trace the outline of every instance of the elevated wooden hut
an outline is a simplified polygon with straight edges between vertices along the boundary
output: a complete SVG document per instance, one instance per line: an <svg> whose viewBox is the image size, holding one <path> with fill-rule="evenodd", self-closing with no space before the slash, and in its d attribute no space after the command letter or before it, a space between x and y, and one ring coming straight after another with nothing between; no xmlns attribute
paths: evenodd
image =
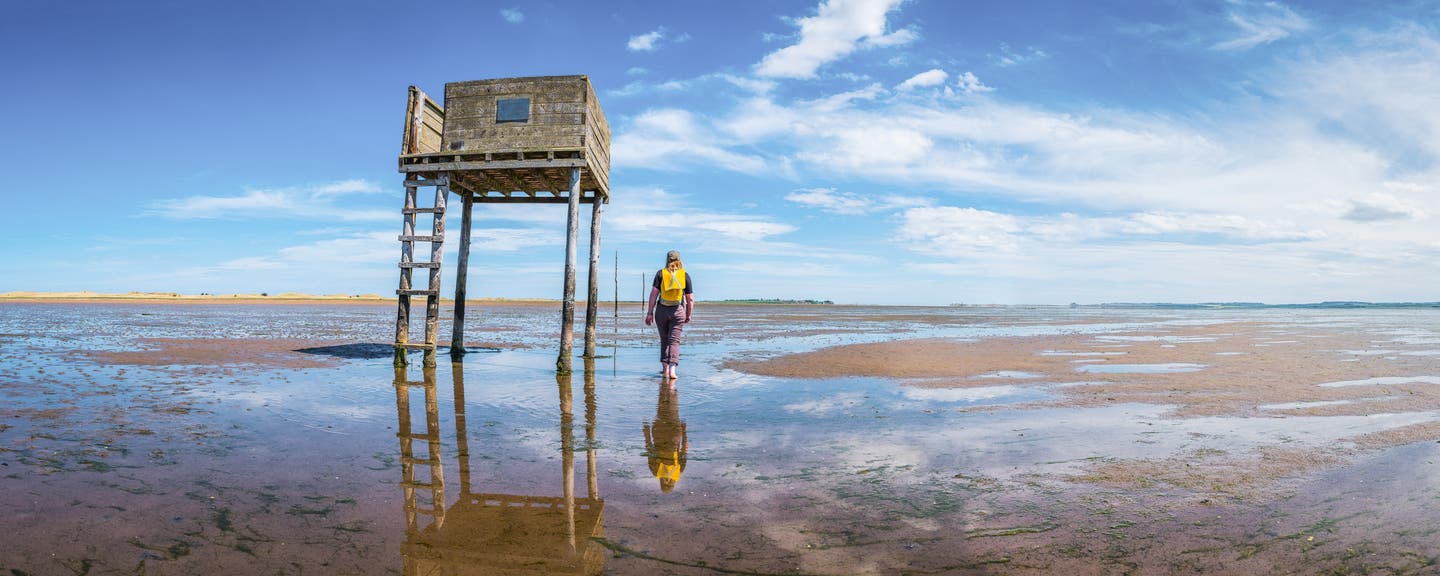
<svg viewBox="0 0 1440 576"><path fill-rule="evenodd" d="M587 76L545 76L446 83L444 105L436 103L418 89L411 86L398 169L407 176L403 216L401 272L396 337L397 353L408 347L435 348L439 310L440 260L447 197L452 192L462 197L463 209L459 268L456 284L454 327L451 343L451 355L463 354L464 303L473 203L565 203L569 209L562 311L561 348L556 370L569 373L572 353L575 269L579 203L592 203L590 258L585 356L593 358L598 275L599 234L602 205L608 201L609 127ZM424 344L409 342L410 297L423 295L428 299ZM433 226L430 235L415 234L416 214L433 214ZM429 207L417 206L417 187L435 187L435 203ZM413 269L429 269L429 288L420 290L411 286ZM429 242L432 256L428 262L415 262L413 242Z"/></svg>

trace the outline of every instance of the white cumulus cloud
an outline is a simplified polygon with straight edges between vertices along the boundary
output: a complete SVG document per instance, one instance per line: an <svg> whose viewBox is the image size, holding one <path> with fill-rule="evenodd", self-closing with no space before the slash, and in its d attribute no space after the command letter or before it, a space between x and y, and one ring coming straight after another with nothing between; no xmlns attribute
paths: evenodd
<svg viewBox="0 0 1440 576"><path fill-rule="evenodd" d="M909 90L922 87L930 87L942 85L948 78L948 73L941 69L934 69L914 75L896 86L896 90Z"/></svg>
<svg viewBox="0 0 1440 576"><path fill-rule="evenodd" d="M916 39L916 34L908 29L886 34L886 15L896 8L903 0L826 0L819 8L816 15L799 19L799 39L796 43L769 54L755 67L759 76L779 78L812 78L821 66L849 55L860 47L884 47L908 43Z"/></svg>
<svg viewBox="0 0 1440 576"><path fill-rule="evenodd" d="M651 52L659 48L658 44L665 36L663 28L651 31L647 33L630 37L627 43L627 49L631 51L640 52Z"/></svg>

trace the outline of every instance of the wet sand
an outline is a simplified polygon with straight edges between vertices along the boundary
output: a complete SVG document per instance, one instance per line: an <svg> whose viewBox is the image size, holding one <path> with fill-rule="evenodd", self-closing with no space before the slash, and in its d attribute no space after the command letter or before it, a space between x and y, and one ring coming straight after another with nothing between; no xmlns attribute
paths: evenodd
<svg viewBox="0 0 1440 576"><path fill-rule="evenodd" d="M27 573L424 573L447 546L559 559L617 574L1106 574L1432 574L1440 559L1440 411L1433 400L1440 374L1440 324L1413 319L1329 314L1275 318L1191 314L811 307L709 307L687 334L679 386L668 392L653 375L653 334L631 313L605 338L601 359L571 379L552 375L555 314L543 306L496 306L481 310L469 340L500 350L469 356L464 364L395 371L373 336L389 328L389 307L130 307L108 304L86 309L0 306L0 505L9 512L0 525L15 537L0 540L0 571ZM473 493L553 511L567 491L583 501L592 491L605 502L600 530L565 536L536 513L532 526L466 499ZM673 491L660 490L647 429L679 430L689 454ZM430 515L426 441L405 445L401 423L434 434L444 516ZM466 552L452 565L476 570L495 557Z"/></svg>
<svg viewBox="0 0 1440 576"><path fill-rule="evenodd" d="M840 346L757 361L731 361L727 368L760 375L793 378L881 377L900 380L904 385L922 388L969 388L993 386L997 380L1044 385L1075 380L1077 385L1056 387L1060 399L984 409L1011 410L1045 407L1087 407L1139 403L1173 406L1168 418L1230 417L1281 418L1288 416L1363 416L1440 410L1440 365L1431 342L1413 344L1321 326L1280 326L1245 322L1094 334L974 340L923 339ZM1326 448L1285 449L1279 442L1247 455L1192 454L1160 461L1105 461L1076 476L1077 480L1115 486L1132 486L1160 482L1187 489L1231 493L1264 491L1276 480L1345 463L1360 452L1440 439L1440 423L1429 422L1341 438L1341 442Z"/></svg>

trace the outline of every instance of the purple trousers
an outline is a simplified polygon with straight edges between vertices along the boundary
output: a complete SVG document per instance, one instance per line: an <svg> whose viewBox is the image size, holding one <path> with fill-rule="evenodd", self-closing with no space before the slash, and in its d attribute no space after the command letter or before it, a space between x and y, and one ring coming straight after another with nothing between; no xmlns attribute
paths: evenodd
<svg viewBox="0 0 1440 576"><path fill-rule="evenodd" d="M674 306L656 305L654 319L660 335L660 362L667 366L677 366L680 354L680 341L683 328L683 306Z"/></svg>

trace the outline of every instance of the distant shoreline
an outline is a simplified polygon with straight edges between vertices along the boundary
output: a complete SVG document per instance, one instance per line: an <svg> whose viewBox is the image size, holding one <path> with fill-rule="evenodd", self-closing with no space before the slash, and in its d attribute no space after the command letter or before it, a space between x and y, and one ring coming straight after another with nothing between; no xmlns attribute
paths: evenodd
<svg viewBox="0 0 1440 576"><path fill-rule="evenodd" d="M1120 302L1089 304L971 304L927 305L897 304L893 305L837 304L827 300L749 299L725 299L721 300L697 300L699 304L734 306L831 306L839 307L870 306L897 308L1052 308L1162 310L1217 310L1298 309L1413 309L1440 308L1440 302L1389 302L1331 301L1312 303L1271 304L1255 302L1157 303L1136 303ZM12 291L0 293L0 303L86 302L99 303L123 303L127 302L213 304L395 304L396 297L376 294L313 294L290 292L272 294L262 293L214 294L184 294L176 292L149 292L103 293L88 291L56 292ZM483 305L558 305L563 302L557 298L467 298L465 302ZM640 301L622 300L619 304L623 306L642 305ZM453 305L453 299L441 297L442 304ZM600 300L601 305L615 305L614 301ZM575 304L583 306L586 300L577 299ZM423 298L412 298L412 302L423 302Z"/></svg>

